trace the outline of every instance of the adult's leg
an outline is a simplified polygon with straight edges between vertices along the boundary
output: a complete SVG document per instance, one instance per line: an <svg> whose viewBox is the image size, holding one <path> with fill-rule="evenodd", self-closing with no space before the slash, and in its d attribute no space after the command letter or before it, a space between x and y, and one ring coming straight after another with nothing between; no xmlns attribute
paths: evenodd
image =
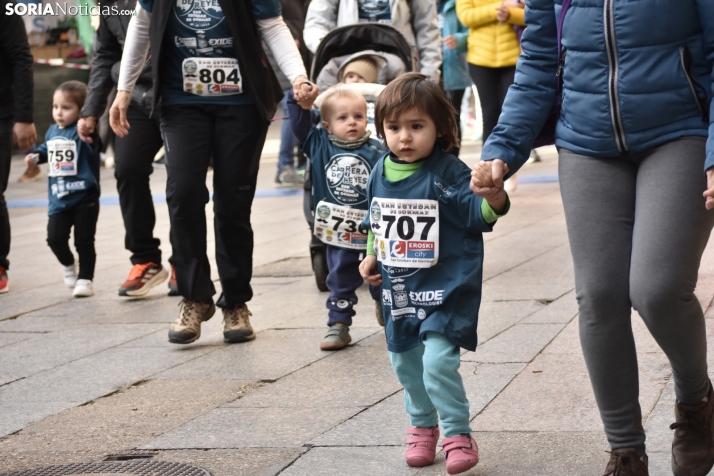
<svg viewBox="0 0 714 476"><path fill-rule="evenodd" d="M469 409L469 404L461 376L459 372L460 362L460 349L441 334L434 332L427 332L421 337L424 348L423 361L424 374L423 379L426 392L436 408L441 422L444 437L450 437L471 432Z"/></svg>
<svg viewBox="0 0 714 476"><path fill-rule="evenodd" d="M95 194L91 194L86 197L71 211L73 220L74 230L74 241L79 259L79 268L78 279L93 280L96 261L95 240L96 228L99 212L99 197Z"/></svg>
<svg viewBox="0 0 714 476"><path fill-rule="evenodd" d="M253 233L250 221L251 209L255 192L260 156L267 132L268 124L254 105L216 107L216 119L213 140L215 145L214 154L214 222L216 245L216 260L223 293L220 303L227 309L243 304L252 298L252 289L250 283L252 275Z"/></svg>
<svg viewBox="0 0 714 476"><path fill-rule="evenodd" d="M160 127L156 120L149 118L145 110L132 103L127 111L127 117L133 128L125 138L116 137L114 146L115 154L115 174L120 205L125 228L125 247L132 252L131 260L132 264L161 263L160 240L152 235L155 224L155 214L149 182L149 178L153 171L153 161L154 157L163 144Z"/></svg>
<svg viewBox="0 0 714 476"><path fill-rule="evenodd" d="M8 184L11 163L13 134L12 133L13 121L0 121L0 268L9 269L9 262L7 259L10 248L11 234L8 210L4 194Z"/></svg>
<svg viewBox="0 0 714 476"><path fill-rule="evenodd" d="M284 96L281 102L284 112L281 127L281 139L279 151L278 174L285 168L294 166L295 149L297 144L297 140L291 130L287 107L287 94L289 90L284 91Z"/></svg>
<svg viewBox="0 0 714 476"><path fill-rule="evenodd" d="M167 201L171 223L171 235L172 251L171 264L175 267L179 294L189 300L204 303L212 303L215 288L211 279L211 272L206 250L206 239L207 235L205 207L209 199L209 193L205 183L208 166L213 150L213 136L215 117L208 106L197 105L195 106L166 106L162 107L161 127L166 153L167 184L166 189ZM241 156L233 156L234 160L239 161Z"/></svg>
<svg viewBox="0 0 714 476"><path fill-rule="evenodd" d="M509 88L514 82L515 70L516 70L515 66L508 67L498 68L499 76L499 99L500 103L499 110L499 116Z"/></svg>
<svg viewBox="0 0 714 476"><path fill-rule="evenodd" d="M447 97L454 108L456 112L456 119L458 130L458 137L460 143L462 137L461 122L461 106L465 92L465 89L455 90L446 91ZM453 155L458 156L460 151L460 146L458 146L453 148L448 152Z"/></svg>
<svg viewBox="0 0 714 476"><path fill-rule="evenodd" d="M355 291L365 282L359 273L360 255L359 251L345 249L328 245L326 251L329 272L326 281L326 285L331 292L326 302L326 306L328 310L328 326L341 323L347 326L352 326L352 318L356 313L352 307L359 301Z"/></svg>
<svg viewBox="0 0 714 476"><path fill-rule="evenodd" d="M438 425L438 413L427 392L424 381L424 368L423 359L425 348L423 343L419 346L406 352L399 353L389 352L389 357L396 375L404 389L404 401L406 410L410 417L410 422L412 426L427 428Z"/></svg>
<svg viewBox="0 0 714 476"><path fill-rule="evenodd" d="M714 221L714 211L705 210L702 194L707 185L704 169L706 138L692 137L673 141L648 152L642 157L637 176L637 194L630 281L631 300L672 365L677 401L686 404L699 403L708 393L706 326L702 308L694 293L701 257L707 244Z"/></svg>
<svg viewBox="0 0 714 476"><path fill-rule="evenodd" d="M482 138L484 143L496 125L501 111L500 86L500 74L498 68L490 68L469 64L469 73L477 89L482 111L483 123L483 136Z"/></svg>
<svg viewBox="0 0 714 476"><path fill-rule="evenodd" d="M47 233L47 241L48 245L59 261L64 266L69 266L73 264L75 260L69 246L69 240L71 229L73 223L72 210L49 215Z"/></svg>
<svg viewBox="0 0 714 476"><path fill-rule="evenodd" d="M638 398L639 390L637 359L631 324L630 279L630 262L632 250L632 236L635 218L635 191L637 179L637 166L625 158L599 159L583 156L561 149L559 161L560 184L571 251L574 263L576 294L579 306L580 339L591 382L609 443L613 449L635 447L641 455L645 450L645 437Z"/></svg>

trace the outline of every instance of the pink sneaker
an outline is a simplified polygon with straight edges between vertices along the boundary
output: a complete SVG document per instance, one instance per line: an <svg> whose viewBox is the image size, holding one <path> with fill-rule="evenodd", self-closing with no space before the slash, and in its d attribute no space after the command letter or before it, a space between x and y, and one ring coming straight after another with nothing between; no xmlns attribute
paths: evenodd
<svg viewBox="0 0 714 476"><path fill-rule="evenodd" d="M412 467L421 467L433 464L435 457L437 443L440 435L438 426L428 428L420 427L411 427L406 432L411 436L404 441L409 445L405 456L407 464Z"/></svg>
<svg viewBox="0 0 714 476"><path fill-rule="evenodd" d="M472 438L470 434L466 435L459 435L447 438L442 441L442 446L443 450L446 455L446 465L447 473L451 475L461 473L470 469L477 465L479 460L478 451L478 447L476 443Z"/></svg>

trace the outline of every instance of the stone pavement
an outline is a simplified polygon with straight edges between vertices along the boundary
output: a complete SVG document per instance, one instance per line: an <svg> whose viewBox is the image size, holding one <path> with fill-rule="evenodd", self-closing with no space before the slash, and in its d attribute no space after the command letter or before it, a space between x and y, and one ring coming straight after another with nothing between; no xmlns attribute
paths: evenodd
<svg viewBox="0 0 714 476"><path fill-rule="evenodd" d="M22 185L15 182L23 167L14 161L9 192L13 230L11 291L0 298L0 472L66 463L98 461L112 455L152 455L152 459L195 464L211 470L215 476L256 475L445 475L442 455L434 466L420 470L404 465L402 441L408 422L402 403L403 394L388 361L383 332L376 322L366 288L361 290L351 347L337 353L317 349L325 330L325 297L314 285L308 250L309 232L302 214L301 196L273 189L276 143L272 139L266 147L253 214L256 239L254 297L250 304L258 339L247 344L223 345L220 316L205 324L201 340L185 347L167 344L167 325L176 317L178 298L166 297L164 284L143 299L120 299L115 292L129 270L128 252L123 247L123 228L111 171L102 170L103 200L97 236L98 258L94 297L76 301L62 284L60 267L45 243L46 209L40 206L46 192L46 181ZM552 179L558 163L552 150L545 151L544 162L525 166L511 211L486 238L485 280L477 352L464 354L462 367L482 459L470 475L600 475L607 460L606 445L578 343L573 276L558 186ZM639 355L641 400L647 428L652 476L669 475L673 390L667 361L635 313L633 320ZM157 168L152 183L157 199L157 234L162 240L166 266L169 253L167 208L162 202L165 171ZM707 309L714 294L714 247L707 249L697 295ZM462 156L467 162L476 162L480 148L470 143ZM209 256L214 245L211 231Z"/></svg>

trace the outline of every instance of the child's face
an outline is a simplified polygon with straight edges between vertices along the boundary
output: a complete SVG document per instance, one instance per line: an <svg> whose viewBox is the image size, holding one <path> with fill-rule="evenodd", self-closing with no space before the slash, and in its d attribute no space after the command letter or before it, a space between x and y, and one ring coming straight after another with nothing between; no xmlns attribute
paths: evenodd
<svg viewBox="0 0 714 476"><path fill-rule="evenodd" d="M436 142L437 136L437 130L432 118L415 107L406 111L396 118L384 121L384 134L390 151L401 160L408 162L414 162L430 155Z"/></svg>
<svg viewBox="0 0 714 476"><path fill-rule="evenodd" d="M345 84L356 83L366 83L366 79L357 73L353 72L349 72L344 78L343 81Z"/></svg>
<svg viewBox="0 0 714 476"><path fill-rule="evenodd" d="M365 102L354 98L344 97L340 98L336 98L332 107L332 112L328 118L323 122L323 126L329 133L334 135L343 140L352 141L362 138L366 132L368 122Z"/></svg>
<svg viewBox="0 0 714 476"><path fill-rule="evenodd" d="M60 91L55 91L53 98L53 103L52 116L56 123L62 128L70 125L78 121L80 113L79 106L74 102L70 96Z"/></svg>

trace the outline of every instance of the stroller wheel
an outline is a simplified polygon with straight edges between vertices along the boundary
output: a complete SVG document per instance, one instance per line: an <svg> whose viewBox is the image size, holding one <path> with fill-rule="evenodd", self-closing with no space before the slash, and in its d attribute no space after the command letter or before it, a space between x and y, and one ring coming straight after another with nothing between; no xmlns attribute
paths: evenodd
<svg viewBox="0 0 714 476"><path fill-rule="evenodd" d="M312 255L312 263L313 271L315 275L315 279L317 288L322 292L327 292L329 290L326 284L326 280L328 272L327 261L324 252L319 251L315 251Z"/></svg>

